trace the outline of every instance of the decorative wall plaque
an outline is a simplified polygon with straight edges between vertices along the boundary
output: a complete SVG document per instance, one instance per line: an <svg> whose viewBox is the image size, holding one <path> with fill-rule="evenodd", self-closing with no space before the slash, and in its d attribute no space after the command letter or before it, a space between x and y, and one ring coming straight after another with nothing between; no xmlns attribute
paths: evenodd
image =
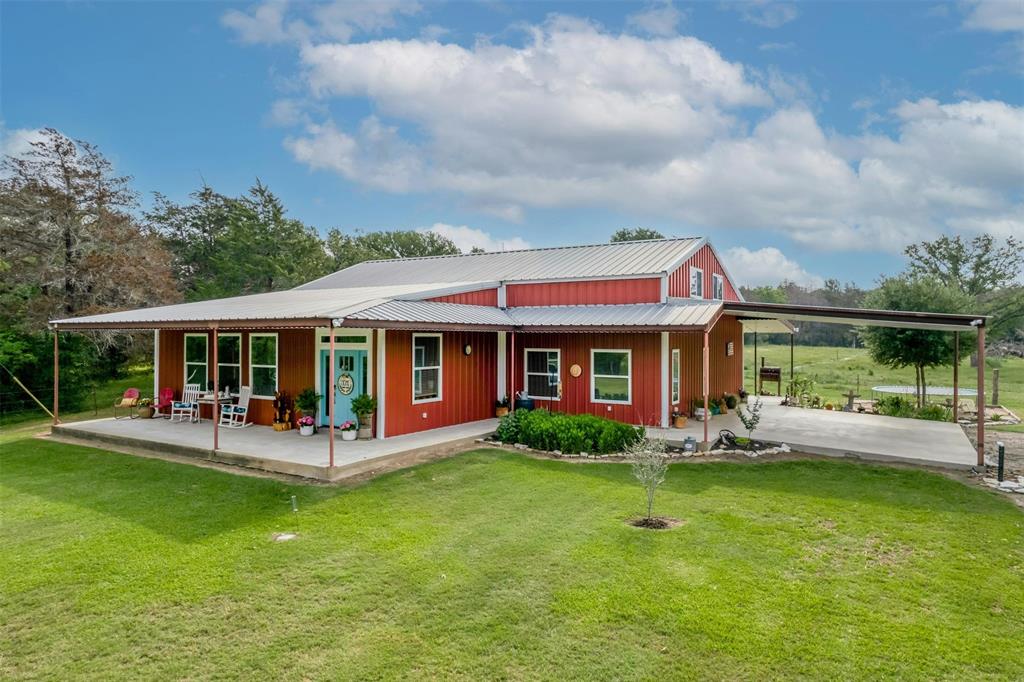
<svg viewBox="0 0 1024 682"><path fill-rule="evenodd" d="M572 377L577 378L582 374L582 370L581 366L577 364L573 364L569 369L569 372Z"/></svg>
<svg viewBox="0 0 1024 682"><path fill-rule="evenodd" d="M344 395L349 395L353 392L354 386L354 382L353 378L350 374L344 373L339 376L338 381L338 392Z"/></svg>

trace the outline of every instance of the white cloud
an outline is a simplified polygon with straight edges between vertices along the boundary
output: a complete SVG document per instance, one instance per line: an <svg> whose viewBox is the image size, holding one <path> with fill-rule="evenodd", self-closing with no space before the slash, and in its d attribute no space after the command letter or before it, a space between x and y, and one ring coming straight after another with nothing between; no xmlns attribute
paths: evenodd
<svg viewBox="0 0 1024 682"><path fill-rule="evenodd" d="M759 50L769 52L788 52L796 50L796 44L792 42L766 42L759 45Z"/></svg>
<svg viewBox="0 0 1024 682"><path fill-rule="evenodd" d="M469 252L475 247L489 252L525 249L530 248L530 243L519 237L507 237L497 238L482 230L465 226L455 226L439 222L429 227L420 228L416 231L422 233L433 232L449 239L463 252Z"/></svg>
<svg viewBox="0 0 1024 682"><path fill-rule="evenodd" d="M800 264L784 255L779 249L772 247L751 250L744 247L733 247L722 254L726 265L739 285L748 286L774 285L786 280L810 288L820 288L824 283L824 277L807 272Z"/></svg>
<svg viewBox="0 0 1024 682"><path fill-rule="evenodd" d="M752 0L745 2L739 2L725 6L739 11L742 19L746 22L767 28L778 28L796 19L799 13L795 5L782 2L774 2L770 0Z"/></svg>
<svg viewBox="0 0 1024 682"><path fill-rule="evenodd" d="M1024 108L996 101L906 101L887 113L895 134L846 136L824 130L804 102L815 98L808 83L771 71L762 75L724 58L709 44L691 37L653 38L611 34L583 21L558 17L528 29L528 40L517 46L481 41L469 47L412 39L306 45L299 51L310 95L324 104L336 98L365 98L377 113L350 129L330 121L313 122L284 142L295 158L313 168L329 169L360 185L392 192L446 192L462 198L472 208L520 221L525 207L604 207L661 216L709 229L768 229L821 249L901 250L905 244L971 225L1002 232L1019 228L1005 217L1022 214Z"/></svg>
<svg viewBox="0 0 1024 682"><path fill-rule="evenodd" d="M230 9L221 16L222 24L235 31L241 42L253 44L272 44L288 42L305 43L315 38L348 42L358 33L373 34L395 27L397 17L417 14L423 8L418 2L402 0L337 0L327 3L291 4L286 0L267 0L244 10Z"/></svg>
<svg viewBox="0 0 1024 682"><path fill-rule="evenodd" d="M975 30L998 32L1024 32L1024 4L1018 0L972 0L966 3L969 8L969 12L964 20L964 28Z"/></svg>
<svg viewBox="0 0 1024 682"><path fill-rule="evenodd" d="M427 42L434 42L438 41L443 37L451 32L450 30L442 26L435 24L429 24L420 29L420 37Z"/></svg>
<svg viewBox="0 0 1024 682"><path fill-rule="evenodd" d="M265 118L265 124L273 126L290 127L302 123L308 123L309 119L301 103L295 100L286 98L275 101Z"/></svg>
<svg viewBox="0 0 1024 682"><path fill-rule="evenodd" d="M0 156L11 156L17 158L24 158L32 148L32 143L44 141L45 135L41 129L17 129L7 130L0 122Z"/></svg>
<svg viewBox="0 0 1024 682"><path fill-rule="evenodd" d="M627 26L640 32L659 37L669 37L676 34L678 25L685 17L685 13L676 8L670 0L649 6L640 12L629 15L626 20Z"/></svg>

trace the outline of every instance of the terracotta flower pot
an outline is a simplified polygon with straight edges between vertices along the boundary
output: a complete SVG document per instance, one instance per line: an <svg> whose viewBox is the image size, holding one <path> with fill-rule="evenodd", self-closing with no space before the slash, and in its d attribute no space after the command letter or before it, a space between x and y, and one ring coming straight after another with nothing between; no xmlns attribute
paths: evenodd
<svg viewBox="0 0 1024 682"><path fill-rule="evenodd" d="M673 424L675 428L681 429L686 427L687 423L687 417L684 415L678 415L674 417Z"/></svg>
<svg viewBox="0 0 1024 682"><path fill-rule="evenodd" d="M145 419L149 419L153 417L155 413L155 409L151 406L144 406L138 409L138 417Z"/></svg>
<svg viewBox="0 0 1024 682"><path fill-rule="evenodd" d="M495 411L495 416L499 418L509 415L509 407L497 407Z"/></svg>

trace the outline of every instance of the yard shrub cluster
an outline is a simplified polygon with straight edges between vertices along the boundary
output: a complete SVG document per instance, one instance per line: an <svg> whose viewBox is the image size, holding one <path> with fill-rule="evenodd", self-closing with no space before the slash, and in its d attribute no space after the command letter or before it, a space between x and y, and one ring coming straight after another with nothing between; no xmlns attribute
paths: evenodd
<svg viewBox="0 0 1024 682"><path fill-rule="evenodd" d="M879 414L890 416L906 418L913 418L934 421L951 421L951 411L942 405L928 404L920 408L915 407L911 400L901 395L884 396L875 402L875 411Z"/></svg>
<svg viewBox="0 0 1024 682"><path fill-rule="evenodd" d="M644 437L644 430L621 422L591 415L571 415L543 410L518 410L502 418L495 434L496 439L508 443L523 443L534 449L552 451L557 450L567 454L589 453L604 454L621 452Z"/></svg>

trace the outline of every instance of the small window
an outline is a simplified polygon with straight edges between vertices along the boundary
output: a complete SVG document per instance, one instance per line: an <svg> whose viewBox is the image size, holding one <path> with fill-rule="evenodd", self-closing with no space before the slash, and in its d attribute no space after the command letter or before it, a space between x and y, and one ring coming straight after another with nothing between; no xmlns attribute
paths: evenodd
<svg viewBox="0 0 1024 682"><path fill-rule="evenodd" d="M680 349L673 349L671 359L671 404L678 404L680 400L680 371L681 367L680 358Z"/></svg>
<svg viewBox="0 0 1024 682"><path fill-rule="evenodd" d="M233 393L237 393L241 383L241 334L222 334L218 335L217 348L218 353L217 366L218 385L221 391L228 387Z"/></svg>
<svg viewBox="0 0 1024 682"><path fill-rule="evenodd" d="M548 400L558 400L560 396L560 351L556 349L525 349L525 383L527 393L534 398Z"/></svg>
<svg viewBox="0 0 1024 682"><path fill-rule="evenodd" d="M592 401L602 403L616 403L629 404L631 400L631 350L591 350L591 379Z"/></svg>
<svg viewBox="0 0 1024 682"><path fill-rule="evenodd" d="M207 369L208 355L208 334L185 334L184 358L185 362L185 384L199 384L204 391L207 387L208 373Z"/></svg>
<svg viewBox="0 0 1024 682"><path fill-rule="evenodd" d="M413 334L413 403L429 402L441 400L442 392L442 377L441 334Z"/></svg>
<svg viewBox="0 0 1024 682"><path fill-rule="evenodd" d="M365 336L355 336L348 335L344 336L336 336L334 341L338 344L365 344L367 340ZM321 343L326 344L330 343L330 335L321 335Z"/></svg>
<svg viewBox="0 0 1024 682"><path fill-rule="evenodd" d="M263 397L273 397L278 388L278 361L277 334L262 334L250 334L249 338L250 344L250 379L252 390L252 395Z"/></svg>
<svg viewBox="0 0 1024 682"><path fill-rule="evenodd" d="M703 286L704 282L703 272L700 268L690 267L690 298L700 299L704 298Z"/></svg>
<svg viewBox="0 0 1024 682"><path fill-rule="evenodd" d="M713 288L713 300L724 300L724 279L722 275L716 274L712 274Z"/></svg>

